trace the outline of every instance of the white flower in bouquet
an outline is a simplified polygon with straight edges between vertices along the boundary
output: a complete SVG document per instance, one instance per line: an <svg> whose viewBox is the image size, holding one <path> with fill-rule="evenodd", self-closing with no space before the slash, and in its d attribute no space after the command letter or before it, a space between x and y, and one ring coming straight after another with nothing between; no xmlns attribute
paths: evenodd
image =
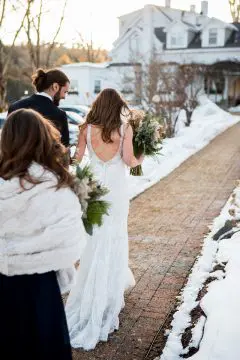
<svg viewBox="0 0 240 360"><path fill-rule="evenodd" d="M83 178L81 181L79 178L75 177L74 180L74 191L78 197L81 204L82 209L83 213L83 216L86 217L86 213L88 205L88 199L90 198L89 194L91 190L90 186L88 184L89 180L87 178Z"/></svg>

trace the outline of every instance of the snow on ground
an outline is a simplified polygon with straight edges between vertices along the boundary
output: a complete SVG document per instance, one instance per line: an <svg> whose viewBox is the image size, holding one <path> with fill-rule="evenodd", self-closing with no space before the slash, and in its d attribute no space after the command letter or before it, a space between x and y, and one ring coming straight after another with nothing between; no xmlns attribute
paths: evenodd
<svg viewBox="0 0 240 360"><path fill-rule="evenodd" d="M217 241L213 241L213 235L225 224L226 220L240 220L240 187L237 187L218 217L214 221L209 234L205 239L201 255L196 262L193 268L186 285L182 292L180 299L180 304L173 317L169 334L165 347L159 360L181 360L180 354L188 353L188 349L184 350L181 341L181 337L185 329L191 325L190 311L199 304L196 300L200 289L208 278L214 266L218 264L226 264L224 271L220 270L211 273L216 279L209 284L207 293L200 301L200 306L206 316L201 316L195 327L191 330L193 335L191 344L197 348L200 342L200 347L198 351L195 355L188 357L189 360L239 360L240 346L239 310L240 292L240 284L239 280L240 266L240 227L233 228L235 234L230 238Z"/></svg>
<svg viewBox="0 0 240 360"><path fill-rule="evenodd" d="M240 355L240 338L239 315L240 287L239 277L240 271L240 233L238 228L236 233L230 239L224 239L220 241L216 259L217 263L226 263L224 278L215 281L210 284L208 292L201 302L201 307L206 315L207 319L204 331L204 335L198 353L188 359L195 360L203 360L207 359L216 360L239 360ZM236 194L236 198L235 202L238 206L234 205L236 212L235 219L240 219L240 192L240 188L237 188L234 193Z"/></svg>
<svg viewBox="0 0 240 360"><path fill-rule="evenodd" d="M182 127L183 118L180 118L180 123L178 129L177 136L173 138L168 138L163 141L163 147L160 154L155 158L147 158L144 160L143 167L144 176L140 177L129 177L130 193L130 198L133 198L148 188L155 184L161 179L166 176L176 168L184 161L192 155L204 147L219 134L240 120L240 118L232 115L224 111L211 101L204 95L200 99L200 106L194 111L192 123L190 127Z"/></svg>
<svg viewBox="0 0 240 360"><path fill-rule="evenodd" d="M237 105L239 106L229 108L228 110L233 113L240 113L240 105Z"/></svg>

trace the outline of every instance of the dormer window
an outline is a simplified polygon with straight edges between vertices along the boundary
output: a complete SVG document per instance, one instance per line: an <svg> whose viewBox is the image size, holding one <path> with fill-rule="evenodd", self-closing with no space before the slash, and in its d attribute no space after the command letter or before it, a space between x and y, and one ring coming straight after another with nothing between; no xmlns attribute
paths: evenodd
<svg viewBox="0 0 240 360"><path fill-rule="evenodd" d="M213 28L209 29L209 45L217 45L218 40L217 38L218 32L216 28Z"/></svg>
<svg viewBox="0 0 240 360"><path fill-rule="evenodd" d="M171 41L170 43L172 47L182 47L184 43L184 39L182 35L183 34L178 33L174 33L172 34L171 35Z"/></svg>

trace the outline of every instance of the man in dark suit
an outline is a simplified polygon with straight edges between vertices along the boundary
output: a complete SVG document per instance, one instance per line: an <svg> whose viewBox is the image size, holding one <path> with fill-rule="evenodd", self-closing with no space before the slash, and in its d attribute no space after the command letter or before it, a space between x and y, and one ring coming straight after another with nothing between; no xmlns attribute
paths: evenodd
<svg viewBox="0 0 240 360"><path fill-rule="evenodd" d="M9 113L22 108L29 108L39 112L39 113L52 122L59 131L61 135L61 141L67 148L69 145L69 131L67 117L66 112L58 108L59 103L61 99L65 99L66 94L68 93L69 87L70 82L66 75L61 71L57 69L53 69L46 71L40 69L32 76L33 82L32 82L36 89L36 93L29 97L18 101L10 105L8 112Z"/></svg>

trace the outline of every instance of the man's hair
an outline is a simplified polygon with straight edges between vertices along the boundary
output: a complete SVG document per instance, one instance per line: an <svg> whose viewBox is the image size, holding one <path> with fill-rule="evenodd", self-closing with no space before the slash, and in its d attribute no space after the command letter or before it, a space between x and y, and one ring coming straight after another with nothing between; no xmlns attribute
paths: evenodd
<svg viewBox="0 0 240 360"><path fill-rule="evenodd" d="M32 75L32 83L35 87L38 92L41 92L49 88L53 83L57 83L61 87L67 85L65 84L71 81L68 78L65 73L60 70L56 69L52 69L48 70L38 69L34 75Z"/></svg>

